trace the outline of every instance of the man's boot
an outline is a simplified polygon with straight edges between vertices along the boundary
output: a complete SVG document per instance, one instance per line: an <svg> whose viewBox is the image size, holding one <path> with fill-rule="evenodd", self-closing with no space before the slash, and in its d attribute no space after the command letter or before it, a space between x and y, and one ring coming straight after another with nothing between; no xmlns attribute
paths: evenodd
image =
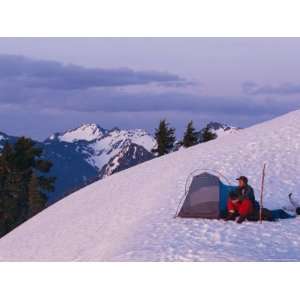
<svg viewBox="0 0 300 300"><path fill-rule="evenodd" d="M237 213L233 212L235 213L228 213L227 218L226 216L225 221L232 221L236 219L237 215Z"/></svg>
<svg viewBox="0 0 300 300"><path fill-rule="evenodd" d="M247 217L240 216L237 221L238 224L240 224L244 222L246 218Z"/></svg>

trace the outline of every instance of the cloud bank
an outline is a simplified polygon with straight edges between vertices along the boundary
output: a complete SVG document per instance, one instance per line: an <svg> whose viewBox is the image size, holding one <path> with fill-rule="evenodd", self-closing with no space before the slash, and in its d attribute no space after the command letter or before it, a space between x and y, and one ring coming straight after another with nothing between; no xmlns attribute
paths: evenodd
<svg viewBox="0 0 300 300"><path fill-rule="evenodd" d="M99 87L116 87L132 85L142 85L151 83L181 85L185 85L185 80L176 75L165 72L153 71L135 71L128 68L112 69L89 68L73 65L66 65L55 61L39 60L30 59L22 56L8 55L0 55L0 80L8 84L12 81L22 87L31 88L44 88L56 90L62 90L85 89Z"/></svg>
<svg viewBox="0 0 300 300"><path fill-rule="evenodd" d="M220 121L243 127L272 117L299 108L300 104L299 100L284 98L285 95L300 93L300 86L289 84L285 84L277 86L261 86L253 82L245 82L242 86L244 94L240 96L213 96L191 93L189 89L197 84L193 81L168 72L150 71L137 71L130 69L111 69L89 68L72 65L65 65L59 62L42 60L35 60L21 56L5 55L0 55L0 132L15 127L15 134L24 133L22 128L27 128L28 132L40 137L60 128L63 130L80 122L98 122L104 127L118 126L123 127L137 127L150 129L157 125L158 120L165 117L170 118L174 126L183 128L188 120L192 119L196 122ZM274 98L254 97L258 95L267 95L272 94ZM157 91L151 88L157 86Z"/></svg>
<svg viewBox="0 0 300 300"><path fill-rule="evenodd" d="M254 82L249 81L243 83L242 88L243 92L249 95L291 95L300 94L300 84L291 83L289 82L278 85L260 85Z"/></svg>

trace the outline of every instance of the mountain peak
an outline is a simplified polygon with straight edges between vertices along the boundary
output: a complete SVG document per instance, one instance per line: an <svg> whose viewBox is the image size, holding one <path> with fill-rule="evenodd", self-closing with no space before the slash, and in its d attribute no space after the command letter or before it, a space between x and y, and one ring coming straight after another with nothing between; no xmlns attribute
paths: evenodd
<svg viewBox="0 0 300 300"><path fill-rule="evenodd" d="M85 123L76 128L66 131L63 133L57 133L49 137L50 140L57 139L60 141L72 143L72 142L81 141L92 141L100 138L109 131L105 130L107 129L104 129L97 124L95 123Z"/></svg>

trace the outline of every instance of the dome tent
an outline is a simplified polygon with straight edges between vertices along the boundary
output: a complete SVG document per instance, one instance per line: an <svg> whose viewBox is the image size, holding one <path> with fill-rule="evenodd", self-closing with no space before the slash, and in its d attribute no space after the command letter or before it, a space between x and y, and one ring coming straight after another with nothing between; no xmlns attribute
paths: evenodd
<svg viewBox="0 0 300 300"><path fill-rule="evenodd" d="M192 175L191 182L187 190L187 184L186 189L184 200L182 205L177 215L178 217L187 218L199 218L218 219L222 217L226 216L227 210L227 201L229 192L236 187L226 185L220 180L219 176L206 172L196 175L190 174Z"/></svg>

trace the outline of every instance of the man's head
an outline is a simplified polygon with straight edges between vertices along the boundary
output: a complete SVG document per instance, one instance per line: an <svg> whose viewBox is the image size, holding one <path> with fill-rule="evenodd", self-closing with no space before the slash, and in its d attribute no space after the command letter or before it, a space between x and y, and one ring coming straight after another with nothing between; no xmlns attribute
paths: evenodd
<svg viewBox="0 0 300 300"><path fill-rule="evenodd" d="M238 179L238 184L240 188L242 188L246 186L247 186L248 182L248 178L244 176L241 176L236 179L237 181Z"/></svg>

